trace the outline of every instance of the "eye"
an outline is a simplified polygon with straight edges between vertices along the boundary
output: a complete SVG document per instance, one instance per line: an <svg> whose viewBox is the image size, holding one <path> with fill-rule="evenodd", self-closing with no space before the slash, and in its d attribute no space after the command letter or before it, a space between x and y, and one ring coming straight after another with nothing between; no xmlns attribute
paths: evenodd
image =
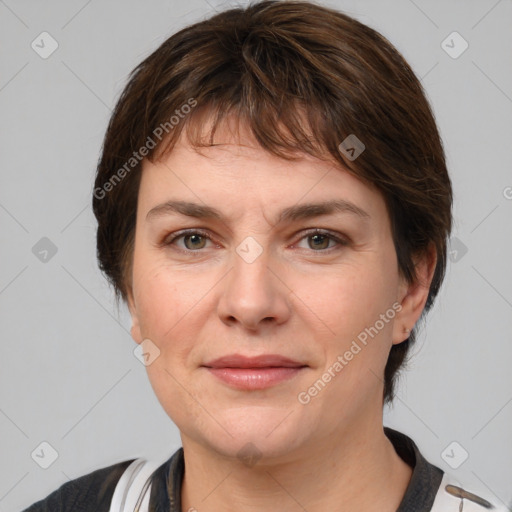
<svg viewBox="0 0 512 512"><path fill-rule="evenodd" d="M160 246L175 246L179 250L186 253L200 252L201 249L207 248L207 241L214 242L208 233L204 231L196 229L190 229L173 233L161 242ZM350 243L341 236L328 231L316 228L309 231L299 239L299 245L303 240L307 240L307 247L303 247L297 246L302 249L308 249L314 252L331 252L331 249L335 249L339 246L345 246ZM178 243L181 240L182 244Z"/></svg>
<svg viewBox="0 0 512 512"><path fill-rule="evenodd" d="M348 241L339 236L338 236L331 232L319 229L315 229L311 231L306 233L300 240L307 240L308 249L311 249L315 252L328 252L325 250L335 248L337 244L338 246L344 246L348 245ZM330 244L334 242L334 246Z"/></svg>
<svg viewBox="0 0 512 512"><path fill-rule="evenodd" d="M179 232L174 234L174 236L165 239L162 245L166 246L169 245L177 245L176 242L182 238L184 247L178 245L178 248L186 252L188 251L193 252L205 248L206 241L212 241L210 237L207 233L200 230L194 229L196 230L188 230Z"/></svg>

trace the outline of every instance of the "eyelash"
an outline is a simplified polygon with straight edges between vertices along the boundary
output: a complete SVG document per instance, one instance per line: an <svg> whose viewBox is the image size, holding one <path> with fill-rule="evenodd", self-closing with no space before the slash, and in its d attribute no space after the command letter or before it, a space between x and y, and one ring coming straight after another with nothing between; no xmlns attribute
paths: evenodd
<svg viewBox="0 0 512 512"><path fill-rule="evenodd" d="M316 235L319 235L327 237L336 242L339 245L329 248L315 251L314 249L309 250L312 252L321 254L330 253L334 250L339 249L339 246L348 246L349 241L329 231L317 228L315 228L305 232L299 240L299 242L306 238ZM176 232L169 240L168 236L165 236L160 246L170 246L174 244L174 242L189 235L197 234L215 243L211 237L207 232L200 229L189 229ZM192 254L196 253L199 255L202 251L201 249L193 250L178 248L175 249L181 252L188 254Z"/></svg>

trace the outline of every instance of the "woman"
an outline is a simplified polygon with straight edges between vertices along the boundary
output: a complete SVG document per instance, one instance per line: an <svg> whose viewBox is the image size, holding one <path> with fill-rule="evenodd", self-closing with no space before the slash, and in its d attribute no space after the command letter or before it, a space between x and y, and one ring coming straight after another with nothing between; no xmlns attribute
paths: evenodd
<svg viewBox="0 0 512 512"><path fill-rule="evenodd" d="M183 446L158 468L131 460L100 470L68 483L27 510L135 510L207 511L246 510L477 511L493 507L491 498L471 492L424 458L411 438L383 425L383 404L393 401L396 376L415 338L415 325L431 307L444 277L451 222L452 192L439 133L419 81L396 49L380 34L344 14L309 2L263 1L242 9L231 9L175 33L135 69L111 117L96 177L93 206L98 223L97 246L100 267L130 310L133 323L131 331L159 402L179 429Z"/></svg>

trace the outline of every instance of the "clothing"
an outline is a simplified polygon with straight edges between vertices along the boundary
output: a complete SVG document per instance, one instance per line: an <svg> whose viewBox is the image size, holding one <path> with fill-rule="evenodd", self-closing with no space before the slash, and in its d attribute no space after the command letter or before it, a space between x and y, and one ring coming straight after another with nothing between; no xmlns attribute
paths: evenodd
<svg viewBox="0 0 512 512"><path fill-rule="evenodd" d="M134 459L126 461L98 470L64 484L45 499L33 504L22 512L108 512L116 484L125 470ZM406 435L388 427L384 427L384 431L400 457L413 468L412 477L397 512L430 512L435 500L444 499L441 493L440 485L445 475L441 469L427 461L419 451L415 443ZM154 472L152 479L149 511L154 512L181 512L181 487L184 471L184 459L183 448L180 448ZM485 512L489 508L464 498L462 511L467 512ZM480 498L491 504L495 503L494 499L484 496ZM494 512L507 509L495 505ZM457 499L446 495L449 501Z"/></svg>
<svg viewBox="0 0 512 512"><path fill-rule="evenodd" d="M99 469L83 476L65 483L46 498L33 504L23 512L96 512L108 512L115 487L122 474L129 465L134 459L123 462Z"/></svg>

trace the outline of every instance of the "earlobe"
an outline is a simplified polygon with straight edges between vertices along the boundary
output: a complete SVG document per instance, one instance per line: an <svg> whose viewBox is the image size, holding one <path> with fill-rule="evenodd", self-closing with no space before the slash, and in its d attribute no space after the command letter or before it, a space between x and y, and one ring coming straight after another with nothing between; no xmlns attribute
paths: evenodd
<svg viewBox="0 0 512 512"><path fill-rule="evenodd" d="M135 302L133 298L133 294L131 288L127 293L127 298L128 306L132 321L132 326L130 331L133 339L137 344L141 343L143 338L142 338L138 316L136 307L135 306Z"/></svg>
<svg viewBox="0 0 512 512"><path fill-rule="evenodd" d="M398 344L408 339L412 330L422 313L429 295L430 287L436 266L437 258L435 248L432 244L426 252L415 260L416 280L412 283L407 283L404 278L399 288L399 297L401 309L395 320L393 330L393 344Z"/></svg>
<svg viewBox="0 0 512 512"><path fill-rule="evenodd" d="M138 321L133 321L133 323L131 329L131 335L134 341L138 344L142 343L142 338L140 328Z"/></svg>

